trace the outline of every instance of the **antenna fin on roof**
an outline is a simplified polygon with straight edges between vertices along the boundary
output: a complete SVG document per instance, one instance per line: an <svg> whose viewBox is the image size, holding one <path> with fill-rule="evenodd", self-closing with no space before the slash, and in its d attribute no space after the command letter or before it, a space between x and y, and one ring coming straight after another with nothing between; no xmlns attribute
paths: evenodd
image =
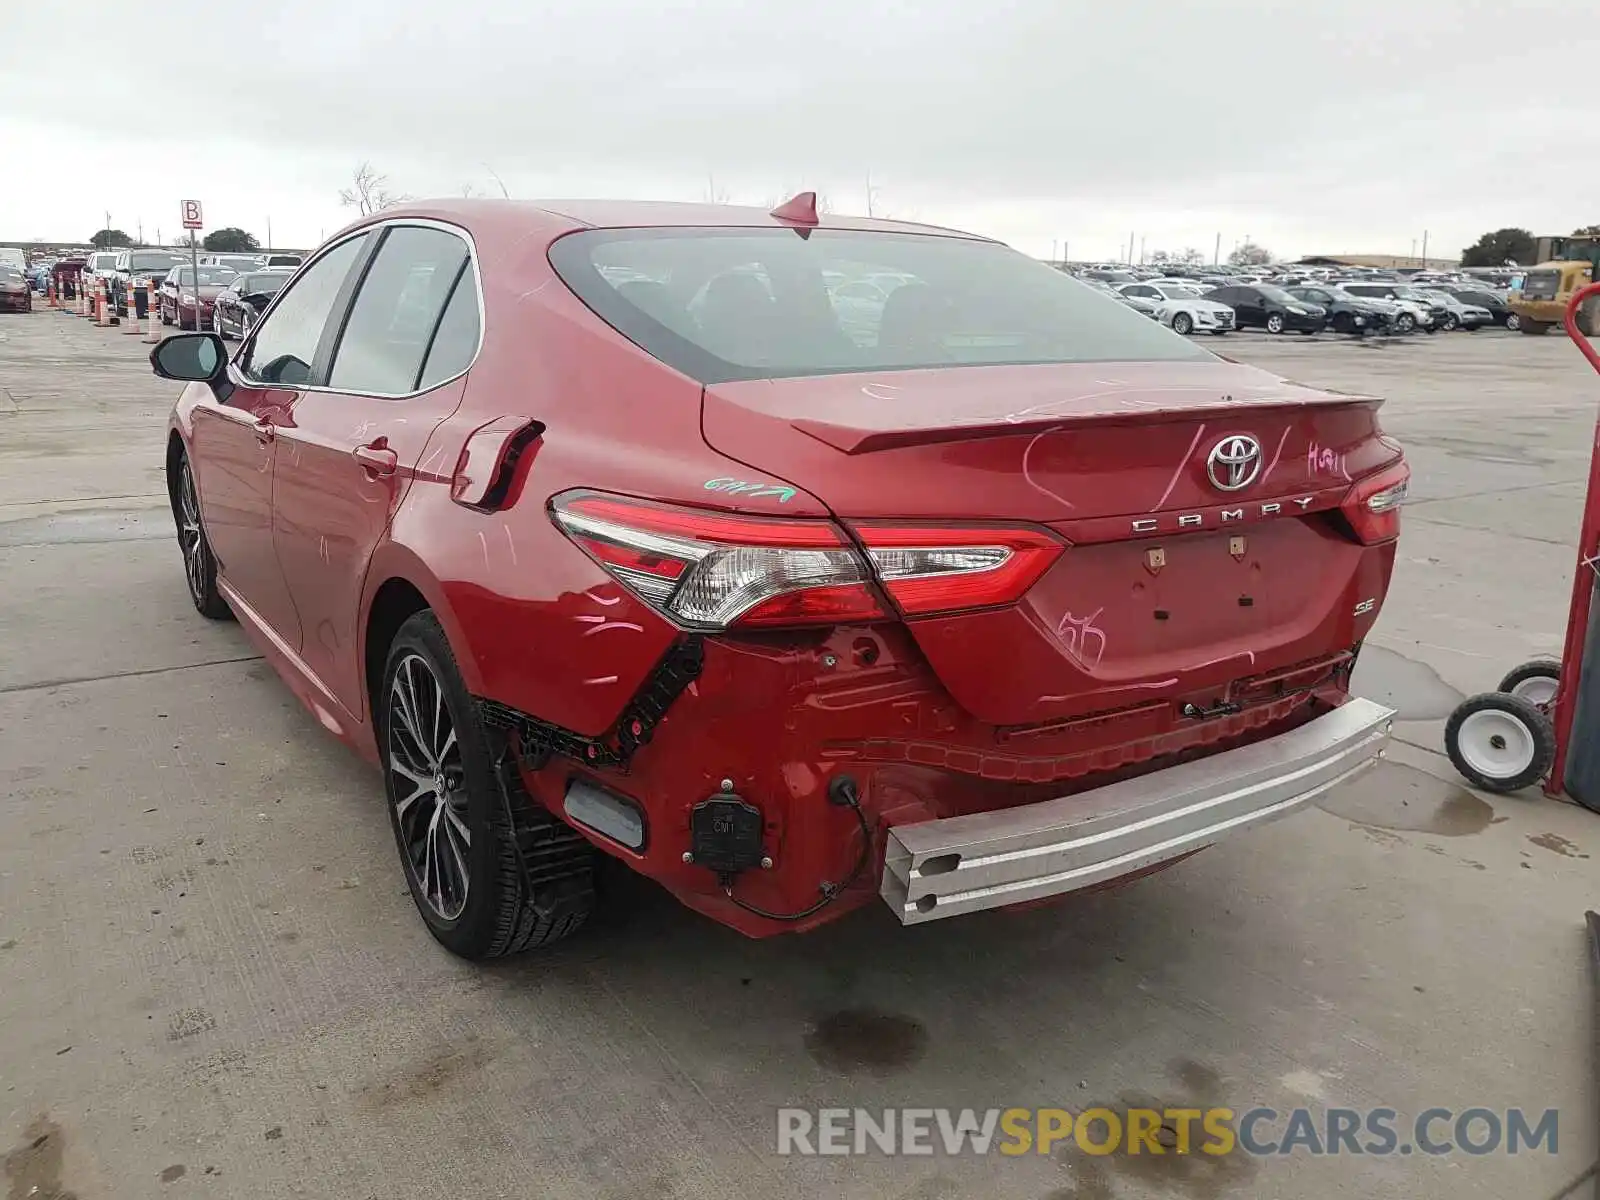
<svg viewBox="0 0 1600 1200"><path fill-rule="evenodd" d="M769 215L779 220L796 224L813 225L820 224L817 209L817 193L813 191L802 191L787 201L771 210Z"/></svg>

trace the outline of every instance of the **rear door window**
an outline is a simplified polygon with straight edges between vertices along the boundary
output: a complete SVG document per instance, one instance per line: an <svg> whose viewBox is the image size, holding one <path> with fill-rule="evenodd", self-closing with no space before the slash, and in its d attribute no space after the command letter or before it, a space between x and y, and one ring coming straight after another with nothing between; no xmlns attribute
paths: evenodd
<svg viewBox="0 0 1600 1200"><path fill-rule="evenodd" d="M415 391L442 315L469 260L468 246L461 236L433 227L403 225L390 228L366 272L335 351L328 383L334 389L378 395L405 395ZM476 320L475 283L473 316Z"/></svg>

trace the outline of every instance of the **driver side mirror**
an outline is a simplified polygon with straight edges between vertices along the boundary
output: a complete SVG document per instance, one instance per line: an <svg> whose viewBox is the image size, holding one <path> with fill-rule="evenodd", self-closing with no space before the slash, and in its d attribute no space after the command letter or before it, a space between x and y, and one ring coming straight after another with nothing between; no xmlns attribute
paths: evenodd
<svg viewBox="0 0 1600 1200"><path fill-rule="evenodd" d="M149 356L153 371L158 377L184 382L206 382L212 384L220 399L225 398L222 392L233 390L225 385L227 357L222 340L212 333L180 333L168 337L155 346Z"/></svg>

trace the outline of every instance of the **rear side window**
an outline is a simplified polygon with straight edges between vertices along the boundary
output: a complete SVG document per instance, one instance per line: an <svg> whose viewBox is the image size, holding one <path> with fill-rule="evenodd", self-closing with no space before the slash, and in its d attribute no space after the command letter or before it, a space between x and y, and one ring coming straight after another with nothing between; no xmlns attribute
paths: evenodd
<svg viewBox="0 0 1600 1200"><path fill-rule="evenodd" d="M338 390L384 395L402 395L414 392L440 319L468 260L468 246L462 238L434 227L398 226L389 229L371 264L357 294L335 353L328 384Z"/></svg>
<svg viewBox="0 0 1600 1200"><path fill-rule="evenodd" d="M240 368L248 378L264 383L297 386L309 383L318 346L350 269L370 235L360 234L336 246L300 275L260 326Z"/></svg>
<svg viewBox="0 0 1600 1200"><path fill-rule="evenodd" d="M464 264L438 326L416 386L418 390L426 390L460 374L470 366L478 348L481 326L477 291L470 264Z"/></svg>
<svg viewBox="0 0 1600 1200"><path fill-rule="evenodd" d="M979 365L1113 361L1210 360L1211 355L1097 290L999 244L961 237L818 229L803 237L791 229L590 230L562 237L550 248L550 261L563 280L599 316L652 355L701 383L838 373Z"/></svg>

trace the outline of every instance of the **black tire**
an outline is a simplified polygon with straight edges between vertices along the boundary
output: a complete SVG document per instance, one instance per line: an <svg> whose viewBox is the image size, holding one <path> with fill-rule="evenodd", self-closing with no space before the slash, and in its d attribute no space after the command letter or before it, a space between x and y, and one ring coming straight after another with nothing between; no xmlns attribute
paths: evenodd
<svg viewBox="0 0 1600 1200"><path fill-rule="evenodd" d="M1211 331L1212 335L1218 337L1226 336L1231 331L1227 329L1216 329Z"/></svg>
<svg viewBox="0 0 1600 1200"><path fill-rule="evenodd" d="M1530 318L1521 318L1519 322L1519 332L1525 335L1536 336L1542 336L1548 333L1551 323L1534 320Z"/></svg>
<svg viewBox="0 0 1600 1200"><path fill-rule="evenodd" d="M1453 312L1446 315L1443 321L1443 329L1448 332L1455 332L1460 326L1460 318Z"/></svg>
<svg viewBox="0 0 1600 1200"><path fill-rule="evenodd" d="M1547 713L1553 708L1555 688L1561 678L1561 663L1552 659L1540 659L1524 663L1507 673L1497 686L1496 691L1526 700Z"/></svg>
<svg viewBox="0 0 1600 1200"><path fill-rule="evenodd" d="M1518 696L1495 692L1473 696L1458 705L1447 722L1444 737L1446 750L1457 771L1477 788L1494 793L1512 793L1542 780L1549 771L1555 752L1554 730L1549 716L1536 705Z"/></svg>
<svg viewBox="0 0 1600 1200"><path fill-rule="evenodd" d="M430 934L445 948L464 959L482 961L551 944L580 929L594 906L594 851L589 843L526 796L515 766L496 771L503 741L486 729L463 682L442 627L432 611L423 610L405 621L388 649L381 689L373 701L390 818L408 887ZM436 695L455 735L443 753L433 754L414 736L397 706L406 689L425 706ZM451 852L466 876L453 891L442 878L452 870L437 872L438 894L430 894L413 859L422 853L426 871L426 842L431 836L441 853ZM437 764L432 784L417 784L405 816L400 786L417 777L411 765ZM456 830L464 827L470 837L462 854ZM431 821L424 821L430 802L436 811Z"/></svg>
<svg viewBox="0 0 1600 1200"><path fill-rule="evenodd" d="M160 321L163 326L171 326L173 322L167 315L164 305L160 307Z"/></svg>
<svg viewBox="0 0 1600 1200"><path fill-rule="evenodd" d="M1393 327L1398 334L1411 334L1416 328L1417 323L1415 316L1408 312L1401 312L1394 318Z"/></svg>
<svg viewBox="0 0 1600 1200"><path fill-rule="evenodd" d="M1193 320L1187 313L1179 312L1173 315L1172 324L1173 331L1182 335L1189 335L1193 330Z"/></svg>
<svg viewBox="0 0 1600 1200"><path fill-rule="evenodd" d="M213 620L231 620L234 615L217 587L217 562L205 533L192 473L186 454L180 453L173 464L174 475L169 480L169 493L191 600L199 614Z"/></svg>
<svg viewBox="0 0 1600 1200"><path fill-rule="evenodd" d="M1280 334L1284 332L1285 328L1285 321L1283 316L1278 313L1272 313L1266 318L1265 327L1268 333L1275 334Z"/></svg>
<svg viewBox="0 0 1600 1200"><path fill-rule="evenodd" d="M1520 328L1521 320L1520 315L1514 312L1507 313L1504 325L1508 331L1515 332Z"/></svg>
<svg viewBox="0 0 1600 1200"><path fill-rule="evenodd" d="M214 309L213 314L212 327L212 331L219 339L225 341L231 339L232 335L227 332L219 309Z"/></svg>
<svg viewBox="0 0 1600 1200"><path fill-rule="evenodd" d="M1332 320L1331 326L1334 332L1340 334L1351 334L1360 332L1354 323L1353 317L1346 313L1336 313Z"/></svg>
<svg viewBox="0 0 1600 1200"><path fill-rule="evenodd" d="M1320 326L1310 328L1302 329L1298 331L1302 336L1314 336L1322 332L1324 327Z"/></svg>

